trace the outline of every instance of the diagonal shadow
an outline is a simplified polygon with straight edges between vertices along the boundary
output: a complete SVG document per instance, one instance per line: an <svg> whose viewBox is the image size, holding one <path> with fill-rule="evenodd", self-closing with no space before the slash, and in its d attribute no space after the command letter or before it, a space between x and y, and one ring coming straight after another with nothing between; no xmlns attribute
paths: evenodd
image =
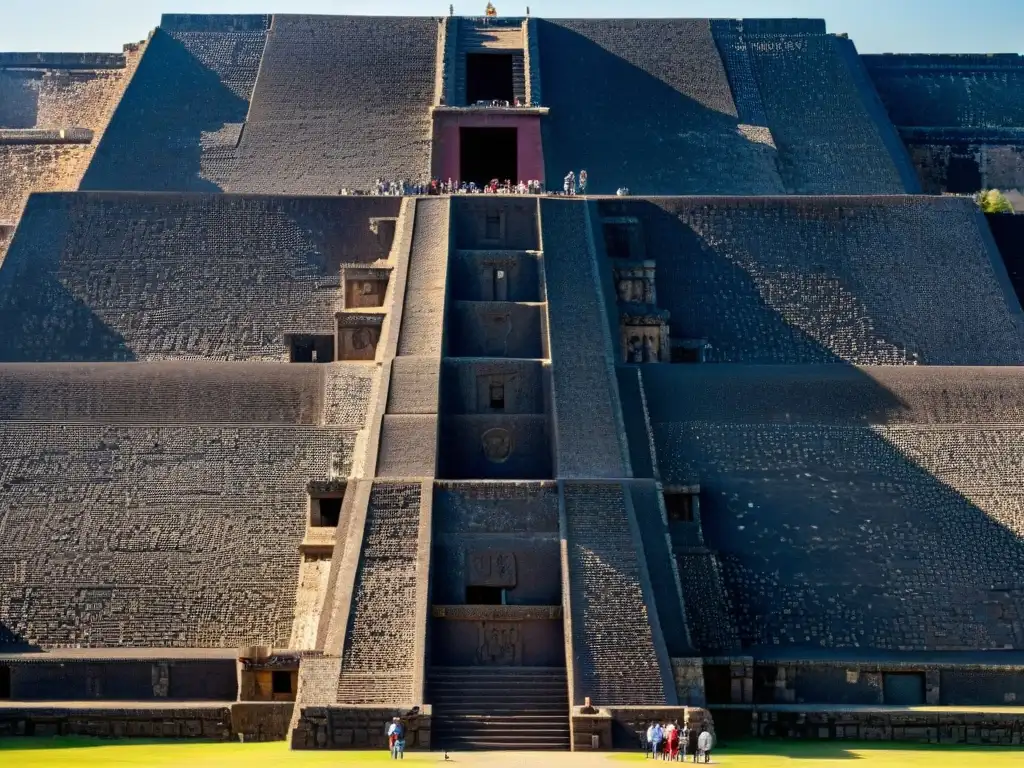
<svg viewBox="0 0 1024 768"><path fill-rule="evenodd" d="M660 74L676 82L690 82L698 71L706 77L708 56L715 62L719 56L706 21L682 20L624 21L637 27L623 31L607 20L538 20L543 100L553 116L543 122L545 166L549 189L558 189L567 170L587 169L589 194L614 194L618 186L628 186L633 194L769 194L783 191L772 161L765 156L766 148L747 139L739 131L739 119L723 110L735 110L723 65L719 82L695 84L695 90L703 88L708 103L720 102L715 109L681 92L677 87L626 59L638 57L638 51L673 47L671 63ZM694 40L709 44L692 51Z"/></svg>
<svg viewBox="0 0 1024 768"><path fill-rule="evenodd" d="M706 543L721 554L728 594L744 648L788 646L794 648L959 651L1024 647L1015 619L1024 609L1024 539L1011 521L1020 520L1015 449L1024 435L1014 402L1023 383L1009 367L985 374L983 369L899 366L861 369L850 365L768 305L753 277L727 257L727 245L702 243L687 226L648 201L631 201L629 210L643 220L650 252L657 255L659 304L672 308L673 335L693 333L693 322L713 346L732 348L734 359L755 365L643 366L642 372L663 482L677 484L701 483L701 521ZM699 269L714 289L703 295L687 293ZM623 214L623 203L609 200L604 209ZM882 304L865 304L870 322Z"/></svg>
<svg viewBox="0 0 1024 768"><path fill-rule="evenodd" d="M204 65L179 41L158 27L149 42L145 53L114 114L80 186L84 190L222 191L219 185L203 176L203 134L217 134L228 124L239 124L245 121L249 103L234 93L213 70Z"/></svg>

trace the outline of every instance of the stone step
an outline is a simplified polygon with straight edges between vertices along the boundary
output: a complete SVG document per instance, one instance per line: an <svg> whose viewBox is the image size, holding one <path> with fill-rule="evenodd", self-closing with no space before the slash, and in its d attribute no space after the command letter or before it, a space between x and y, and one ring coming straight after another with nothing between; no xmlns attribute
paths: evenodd
<svg viewBox="0 0 1024 768"><path fill-rule="evenodd" d="M463 714L454 714L446 710L438 715L435 710L432 721L435 725L439 722L450 723L483 724L489 725L503 723L516 724L535 723L542 725L554 722L568 723L569 719L567 712L556 714L548 714L530 713L516 714L512 713L504 714L477 713Z"/></svg>
<svg viewBox="0 0 1024 768"><path fill-rule="evenodd" d="M568 751L570 746L568 734L564 738L556 739L525 739L490 736L483 738L452 738L442 741L432 737L432 746L437 749L442 749L455 751L488 750L547 751Z"/></svg>
<svg viewBox="0 0 1024 768"><path fill-rule="evenodd" d="M486 706L490 704L515 703L521 702L527 705L552 704L558 704L564 702L567 698L567 692L556 693L525 691L508 692L504 691L467 691L440 696L431 689L432 698L436 704L438 701L467 704L471 703Z"/></svg>
<svg viewBox="0 0 1024 768"><path fill-rule="evenodd" d="M569 710L568 704L543 708L535 706L529 708L512 706L504 707L494 706L482 707L478 705L457 703L458 704L433 704L434 710L440 716L465 716L478 715L501 716L540 715L552 717L564 717Z"/></svg>

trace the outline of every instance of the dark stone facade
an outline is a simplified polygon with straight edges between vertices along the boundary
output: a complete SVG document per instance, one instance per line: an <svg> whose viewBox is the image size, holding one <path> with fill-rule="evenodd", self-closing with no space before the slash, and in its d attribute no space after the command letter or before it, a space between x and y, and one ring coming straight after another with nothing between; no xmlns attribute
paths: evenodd
<svg viewBox="0 0 1024 768"><path fill-rule="evenodd" d="M1017 502L1024 428L1024 334L1014 227L989 224L970 200L922 196L911 163L948 140L985 145L978 177L1014 177L1017 59L873 60L815 20L502 20L492 25L429 18L168 15L146 43L119 56L0 56L0 233L0 403L0 692L0 735L172 736L255 741L289 738L294 749L382 748L389 719L405 718L408 747L632 748L650 719L682 719L730 734L1018 744L1024 645L1024 516ZM539 103L520 110L552 189L567 169L589 169L589 193L666 194L575 199L514 195L362 196L376 179L422 181L439 152L445 119L487 122L490 107L463 103L470 51L505 52L517 93ZM28 189L74 190L81 173L36 184L61 152L84 164L99 141L80 191L25 197ZM582 71L602 74L591 90L579 88Z"/></svg>

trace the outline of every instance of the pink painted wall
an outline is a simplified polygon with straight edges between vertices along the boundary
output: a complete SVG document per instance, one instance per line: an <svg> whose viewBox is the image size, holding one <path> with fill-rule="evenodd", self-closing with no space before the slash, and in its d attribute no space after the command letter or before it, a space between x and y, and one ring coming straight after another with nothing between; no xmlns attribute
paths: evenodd
<svg viewBox="0 0 1024 768"><path fill-rule="evenodd" d="M512 182L524 181L532 179L544 181L544 167L539 115L486 114L481 111L463 114L445 113L435 114L434 121L432 165L432 174L435 178L448 179L459 179L460 140L459 129L465 127L517 128L517 156L518 178Z"/></svg>

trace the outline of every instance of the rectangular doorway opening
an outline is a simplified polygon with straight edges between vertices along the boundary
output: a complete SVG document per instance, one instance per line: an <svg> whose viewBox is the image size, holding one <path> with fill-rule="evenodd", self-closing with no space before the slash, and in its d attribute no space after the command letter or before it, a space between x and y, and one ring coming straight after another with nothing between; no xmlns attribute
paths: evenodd
<svg viewBox="0 0 1024 768"><path fill-rule="evenodd" d="M514 99L513 70L514 55L510 54L473 53L466 56L466 94L467 104L471 106L481 102L499 101L512 103Z"/></svg>
<svg viewBox="0 0 1024 768"><path fill-rule="evenodd" d="M320 334L295 334L287 337L289 346L289 357L291 363L329 363L334 361L335 341L334 335Z"/></svg>
<svg viewBox="0 0 1024 768"><path fill-rule="evenodd" d="M272 693L276 701L280 697L291 697L294 693L292 685L293 675L291 671L272 671Z"/></svg>
<svg viewBox="0 0 1024 768"><path fill-rule="evenodd" d="M336 496L324 497L311 497L310 502L310 527L337 527L340 519L343 497L343 493Z"/></svg>
<svg viewBox="0 0 1024 768"><path fill-rule="evenodd" d="M501 605L503 589L499 587L483 586L466 586L466 603L470 605Z"/></svg>
<svg viewBox="0 0 1024 768"><path fill-rule="evenodd" d="M518 182L517 128L460 128L460 180L475 183L479 186L484 186L494 179Z"/></svg>
<svg viewBox="0 0 1024 768"><path fill-rule="evenodd" d="M0 666L0 700L7 700L11 699L12 692L11 679L11 668L7 666Z"/></svg>
<svg viewBox="0 0 1024 768"><path fill-rule="evenodd" d="M925 676L924 672L916 673L883 673L883 693L885 705L914 706L921 706L925 704Z"/></svg>
<svg viewBox="0 0 1024 768"><path fill-rule="evenodd" d="M667 491L663 494L667 515L670 522L685 522L689 523L694 521L693 506L693 495L686 493L671 492Z"/></svg>

